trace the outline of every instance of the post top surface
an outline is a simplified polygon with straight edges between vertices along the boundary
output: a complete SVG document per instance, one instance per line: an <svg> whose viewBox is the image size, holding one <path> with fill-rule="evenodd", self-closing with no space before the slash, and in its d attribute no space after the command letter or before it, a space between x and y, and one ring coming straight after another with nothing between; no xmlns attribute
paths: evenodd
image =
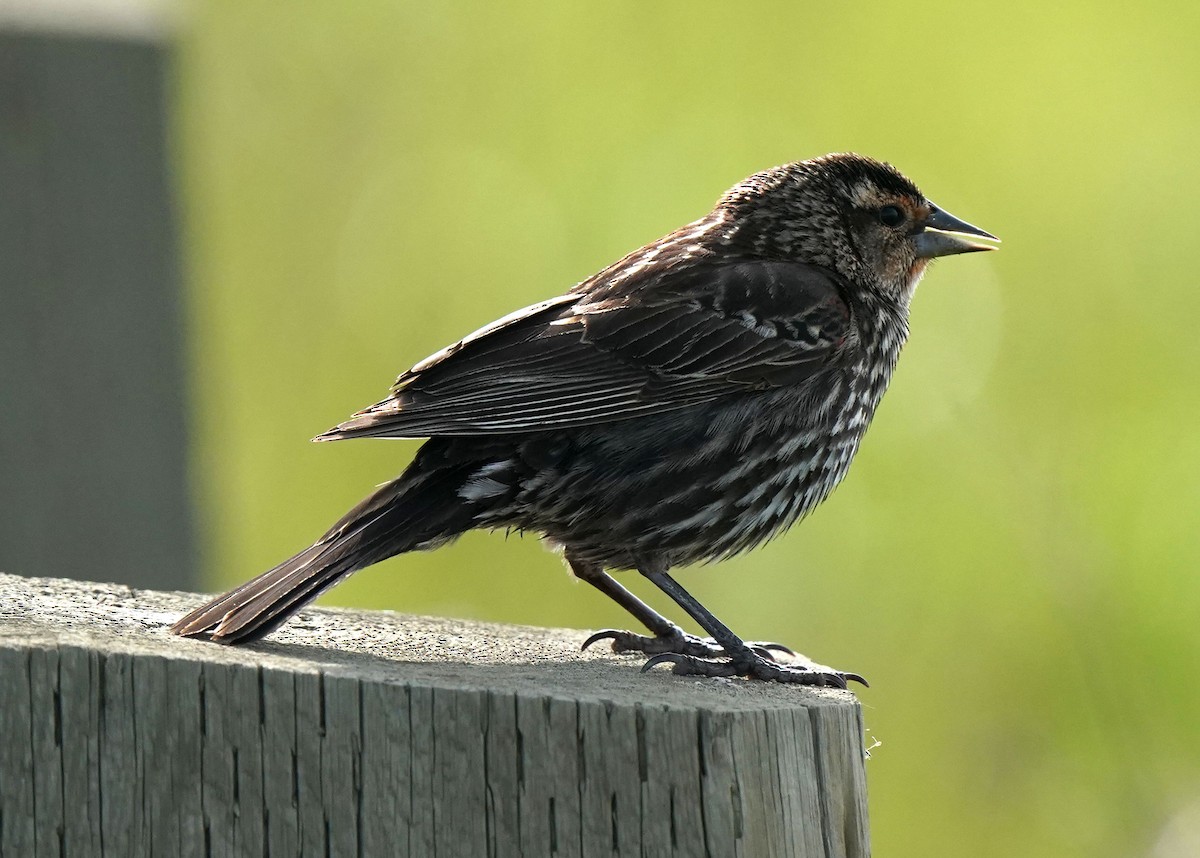
<svg viewBox="0 0 1200 858"><path fill-rule="evenodd" d="M676 677L664 669L641 673L642 658L603 651L578 651L587 632L336 608L307 609L266 640L247 647L230 647L172 636L166 628L198 600L194 594L138 590L121 585L0 574L0 646L67 646L295 672L321 672L381 682L533 694L574 699L729 711L859 705L851 692L737 680Z"/></svg>

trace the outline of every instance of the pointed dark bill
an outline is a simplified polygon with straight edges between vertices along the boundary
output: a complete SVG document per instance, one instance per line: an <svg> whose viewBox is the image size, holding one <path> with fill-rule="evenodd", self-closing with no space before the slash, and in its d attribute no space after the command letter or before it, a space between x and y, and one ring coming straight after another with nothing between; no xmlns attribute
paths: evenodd
<svg viewBox="0 0 1200 858"><path fill-rule="evenodd" d="M929 203L933 212L924 220L926 229L913 238L913 243L919 258L930 258L963 253L993 250L997 249L995 245L979 243L964 237L971 234L999 242L995 236Z"/></svg>

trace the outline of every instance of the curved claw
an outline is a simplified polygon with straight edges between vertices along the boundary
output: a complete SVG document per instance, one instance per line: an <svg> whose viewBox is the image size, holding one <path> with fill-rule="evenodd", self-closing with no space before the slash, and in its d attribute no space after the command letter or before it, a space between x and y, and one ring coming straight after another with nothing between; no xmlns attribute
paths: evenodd
<svg viewBox="0 0 1200 858"><path fill-rule="evenodd" d="M818 673L819 681L815 683L820 687L833 687L842 690L847 690L847 683L843 675L836 673L829 674L825 673Z"/></svg>
<svg viewBox="0 0 1200 858"><path fill-rule="evenodd" d="M756 643L751 646L756 649L780 652L784 653L793 658L797 655L792 649L782 644L769 642L765 643Z"/></svg>
<svg viewBox="0 0 1200 858"><path fill-rule="evenodd" d="M843 673L844 678L849 681L853 681L858 683L865 687L870 687L866 679L860 675L855 673Z"/></svg>
<svg viewBox="0 0 1200 858"><path fill-rule="evenodd" d="M748 644L749 648L754 652L763 657L773 662L776 662L774 651L793 653L780 645L754 644Z"/></svg>
<svg viewBox="0 0 1200 858"><path fill-rule="evenodd" d="M685 657L675 653L661 653L648 658L639 671L643 673L647 672L657 665L669 662L676 666Z"/></svg>
<svg viewBox="0 0 1200 858"><path fill-rule="evenodd" d="M585 640L581 645L580 652L585 651L593 644L606 639L615 640L619 633L617 630L609 629L596 632Z"/></svg>

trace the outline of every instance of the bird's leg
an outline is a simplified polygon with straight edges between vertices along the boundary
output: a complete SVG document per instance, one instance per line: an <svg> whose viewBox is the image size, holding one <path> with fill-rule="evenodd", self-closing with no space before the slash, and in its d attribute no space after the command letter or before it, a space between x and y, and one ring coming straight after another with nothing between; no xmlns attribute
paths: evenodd
<svg viewBox="0 0 1200 858"><path fill-rule="evenodd" d="M723 677L740 676L789 683L846 688L850 679L867 686L867 681L857 674L813 667L791 666L781 665L738 637L663 570L643 569L641 573L669 596L709 633L722 650L723 659L718 660L689 653L667 652L654 655L646 663L644 670L665 662L673 663L673 672L680 675L719 676Z"/></svg>
<svg viewBox="0 0 1200 858"><path fill-rule="evenodd" d="M582 644L582 650L599 641L609 639L614 652L621 653L638 652L650 655L669 653L705 658L713 658L724 654L726 650L719 642L689 634L649 606L602 569L599 565L582 562L567 555L566 559L574 575L581 580L587 582L621 606L653 633L653 638L622 630L606 629L592 635ZM793 654L791 650L781 644L765 643L754 643L747 645L770 659L772 650Z"/></svg>

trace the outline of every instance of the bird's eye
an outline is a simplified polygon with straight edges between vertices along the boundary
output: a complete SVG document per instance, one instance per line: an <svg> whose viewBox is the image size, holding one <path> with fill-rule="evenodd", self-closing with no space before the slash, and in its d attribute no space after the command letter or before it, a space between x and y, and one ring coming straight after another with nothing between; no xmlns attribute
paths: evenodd
<svg viewBox="0 0 1200 858"><path fill-rule="evenodd" d="M905 214L903 210L897 206L893 205L887 205L880 208L878 212L878 220L885 226L892 228L900 226L905 220Z"/></svg>

